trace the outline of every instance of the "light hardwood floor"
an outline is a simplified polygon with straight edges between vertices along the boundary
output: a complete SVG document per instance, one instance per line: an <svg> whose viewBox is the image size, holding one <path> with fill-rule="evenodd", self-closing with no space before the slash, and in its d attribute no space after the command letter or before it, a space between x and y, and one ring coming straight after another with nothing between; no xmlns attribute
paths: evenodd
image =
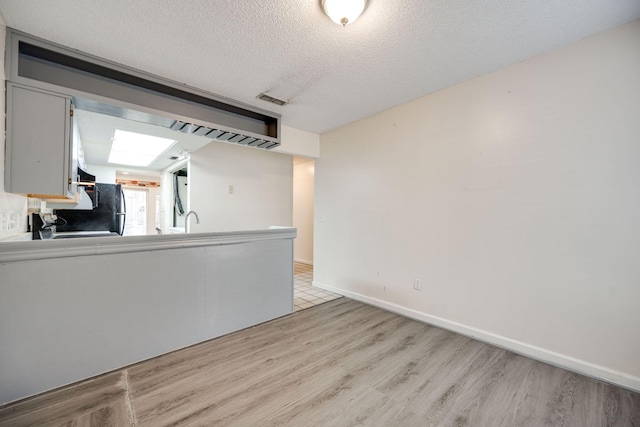
<svg viewBox="0 0 640 427"><path fill-rule="evenodd" d="M347 299L341 298L298 313L157 358L71 386L0 408L0 426L85 426L128 426L198 425L215 426L549 426L640 426L640 394L562 370L462 336Z"/></svg>

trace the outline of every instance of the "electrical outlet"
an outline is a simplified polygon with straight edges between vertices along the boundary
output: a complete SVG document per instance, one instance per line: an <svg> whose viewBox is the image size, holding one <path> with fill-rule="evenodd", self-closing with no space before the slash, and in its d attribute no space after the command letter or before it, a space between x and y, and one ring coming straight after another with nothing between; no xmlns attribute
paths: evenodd
<svg viewBox="0 0 640 427"><path fill-rule="evenodd" d="M233 185L229 185L228 188L228 194L234 194L234 187Z"/></svg>
<svg viewBox="0 0 640 427"><path fill-rule="evenodd" d="M419 278L415 278L414 281L414 289L417 290L422 290L422 280Z"/></svg>

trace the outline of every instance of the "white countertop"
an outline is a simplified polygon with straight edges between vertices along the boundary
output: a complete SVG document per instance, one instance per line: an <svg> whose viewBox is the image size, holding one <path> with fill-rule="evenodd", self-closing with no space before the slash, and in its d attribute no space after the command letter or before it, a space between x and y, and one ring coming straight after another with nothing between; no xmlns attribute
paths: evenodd
<svg viewBox="0 0 640 427"><path fill-rule="evenodd" d="M95 237L89 237L78 239L61 239L8 242L0 243L0 263L39 259L72 257L135 252L191 247L225 245L242 243L260 240L283 239L295 239L298 230L294 228L279 228L275 229L226 232L153 235L147 236L118 236L113 238Z"/></svg>

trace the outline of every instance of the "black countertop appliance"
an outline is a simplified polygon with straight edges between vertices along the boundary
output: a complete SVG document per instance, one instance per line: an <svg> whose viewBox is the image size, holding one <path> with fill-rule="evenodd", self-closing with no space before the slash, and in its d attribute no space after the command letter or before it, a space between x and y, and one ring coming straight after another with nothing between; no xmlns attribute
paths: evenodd
<svg viewBox="0 0 640 427"><path fill-rule="evenodd" d="M119 235L123 235L126 219L126 207L123 190L120 184L110 184L96 183L94 194L89 194L93 201L96 207L92 210L75 210L57 209L53 211L58 218L56 225L56 232L95 231L106 231L118 233Z"/></svg>

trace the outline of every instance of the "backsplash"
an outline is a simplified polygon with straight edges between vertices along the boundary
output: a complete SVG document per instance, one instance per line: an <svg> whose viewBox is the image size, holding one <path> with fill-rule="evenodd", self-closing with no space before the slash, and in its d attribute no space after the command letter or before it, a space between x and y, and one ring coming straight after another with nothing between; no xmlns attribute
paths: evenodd
<svg viewBox="0 0 640 427"><path fill-rule="evenodd" d="M27 229L27 199L28 198L8 193L0 192L0 240L15 236L21 233L26 233Z"/></svg>

